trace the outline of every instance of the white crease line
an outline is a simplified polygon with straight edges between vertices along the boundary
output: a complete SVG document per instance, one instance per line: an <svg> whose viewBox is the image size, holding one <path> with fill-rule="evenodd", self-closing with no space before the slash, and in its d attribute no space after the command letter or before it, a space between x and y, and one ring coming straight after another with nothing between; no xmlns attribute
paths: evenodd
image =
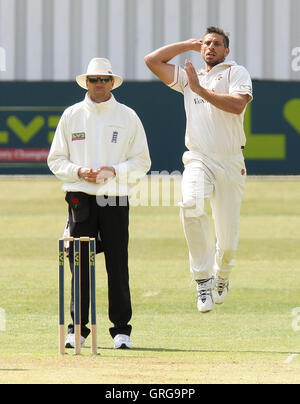
<svg viewBox="0 0 300 404"><path fill-rule="evenodd" d="M286 359L284 363L289 364L293 361L293 359L299 355L300 354L293 354L291 355Z"/></svg>

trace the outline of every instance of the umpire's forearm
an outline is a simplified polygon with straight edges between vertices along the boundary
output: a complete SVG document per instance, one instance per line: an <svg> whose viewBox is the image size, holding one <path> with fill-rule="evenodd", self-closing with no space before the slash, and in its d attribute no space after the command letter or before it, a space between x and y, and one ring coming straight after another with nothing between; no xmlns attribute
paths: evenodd
<svg viewBox="0 0 300 404"><path fill-rule="evenodd" d="M51 155L48 159L48 165L53 174L60 180L64 182L76 182L80 180L78 173L80 166L77 165L71 162L63 157L55 157Z"/></svg>

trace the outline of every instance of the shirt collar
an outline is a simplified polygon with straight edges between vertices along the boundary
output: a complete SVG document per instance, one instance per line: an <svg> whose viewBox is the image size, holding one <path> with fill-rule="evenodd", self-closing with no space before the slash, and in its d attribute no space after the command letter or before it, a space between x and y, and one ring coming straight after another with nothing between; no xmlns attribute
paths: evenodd
<svg viewBox="0 0 300 404"><path fill-rule="evenodd" d="M91 109L96 110L106 110L112 108L116 102L114 95L112 93L110 99L104 102L98 103L94 102L89 96L88 93L86 93L85 98L85 102L87 106Z"/></svg>
<svg viewBox="0 0 300 404"><path fill-rule="evenodd" d="M199 73L202 75L206 75L217 70L221 68L235 66L238 64L234 61L228 61L224 62L223 62L213 67L210 71L211 72L206 72L206 70L205 69L201 69Z"/></svg>

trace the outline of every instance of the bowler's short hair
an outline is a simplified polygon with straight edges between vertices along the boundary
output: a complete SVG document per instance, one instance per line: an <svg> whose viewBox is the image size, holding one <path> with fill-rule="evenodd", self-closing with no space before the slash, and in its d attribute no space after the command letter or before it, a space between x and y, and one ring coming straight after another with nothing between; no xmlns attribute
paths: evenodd
<svg viewBox="0 0 300 404"><path fill-rule="evenodd" d="M226 32L222 29L214 26L210 26L209 28L208 26L204 35L204 36L208 34L215 33L220 35L223 36L224 40L224 44L225 48L229 48L229 33Z"/></svg>

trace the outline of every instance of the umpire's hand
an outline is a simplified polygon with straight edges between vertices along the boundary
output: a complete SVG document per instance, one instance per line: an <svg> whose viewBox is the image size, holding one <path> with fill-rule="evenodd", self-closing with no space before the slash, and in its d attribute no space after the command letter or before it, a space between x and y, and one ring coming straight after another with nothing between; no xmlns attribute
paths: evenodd
<svg viewBox="0 0 300 404"><path fill-rule="evenodd" d="M80 168L78 171L78 176L85 181L92 183L101 183L105 182L116 175L115 169L112 167L101 167L100 169L96 170L91 169L87 168Z"/></svg>

